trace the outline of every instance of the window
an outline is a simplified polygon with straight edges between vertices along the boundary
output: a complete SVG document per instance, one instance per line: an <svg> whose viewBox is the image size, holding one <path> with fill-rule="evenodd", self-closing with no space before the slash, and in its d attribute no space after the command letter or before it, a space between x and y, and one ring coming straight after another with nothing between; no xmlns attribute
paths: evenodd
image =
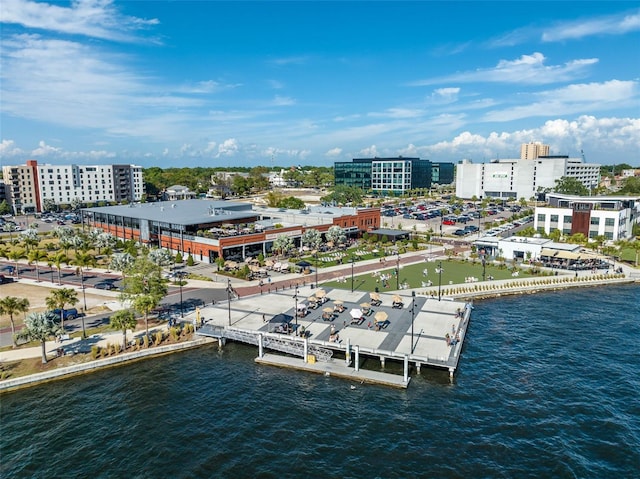
<svg viewBox="0 0 640 479"><path fill-rule="evenodd" d="M600 218L596 217L591 217L590 224L593 225L599 225L600 221L599 222Z"/></svg>
<svg viewBox="0 0 640 479"><path fill-rule="evenodd" d="M538 214L538 221L540 222L544 222L546 218L546 215L544 214Z"/></svg>
<svg viewBox="0 0 640 479"><path fill-rule="evenodd" d="M606 218L605 221L605 226L611 226L611 227L615 225L615 219L613 218Z"/></svg>
<svg viewBox="0 0 640 479"><path fill-rule="evenodd" d="M558 215L551 215L550 217L550 221L554 223L557 223L558 221Z"/></svg>
<svg viewBox="0 0 640 479"><path fill-rule="evenodd" d="M567 216L566 214L563 218L563 222L566 224L571 224L572 222L572 216Z"/></svg>

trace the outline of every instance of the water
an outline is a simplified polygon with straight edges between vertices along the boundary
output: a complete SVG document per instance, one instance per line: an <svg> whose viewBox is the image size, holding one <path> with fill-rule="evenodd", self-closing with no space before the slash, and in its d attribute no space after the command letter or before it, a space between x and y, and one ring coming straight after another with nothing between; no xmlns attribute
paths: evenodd
<svg viewBox="0 0 640 479"><path fill-rule="evenodd" d="M222 353L213 347L180 353L8 394L1 396L1 475L8 478L159 478L233 478L342 477L350 478L481 477L636 478L640 469L640 347L640 289L639 285L558 292L477 302L457 375L451 384L445 371L423 370L406 391L359 384L353 391L348 381L253 364L257 349L241 345L228 345Z"/></svg>

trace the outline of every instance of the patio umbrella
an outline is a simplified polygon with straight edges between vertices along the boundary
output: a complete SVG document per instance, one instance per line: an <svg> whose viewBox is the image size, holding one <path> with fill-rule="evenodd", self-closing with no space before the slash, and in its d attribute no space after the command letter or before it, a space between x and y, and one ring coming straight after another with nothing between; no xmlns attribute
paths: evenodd
<svg viewBox="0 0 640 479"><path fill-rule="evenodd" d="M359 309L355 308L350 311L351 318L361 318L363 315L362 311Z"/></svg>
<svg viewBox="0 0 640 479"><path fill-rule="evenodd" d="M296 263L296 265L300 267L305 268L312 266L312 264L305 260L302 260Z"/></svg>
<svg viewBox="0 0 640 479"><path fill-rule="evenodd" d="M369 309L371 307L370 303L364 302L365 303L361 303L360 305L362 309Z"/></svg>
<svg viewBox="0 0 640 479"><path fill-rule="evenodd" d="M321 298L326 296L326 294L325 290L321 289L317 289L319 290L316 290L315 295L317 298Z"/></svg>
<svg viewBox="0 0 640 479"><path fill-rule="evenodd" d="M326 313L333 313L333 308L328 307L324 307L322 311Z"/></svg>
<svg viewBox="0 0 640 479"><path fill-rule="evenodd" d="M333 300L334 304L338 305L342 305L343 303L343 301L338 299L339 300L334 300L334 302Z"/></svg>
<svg viewBox="0 0 640 479"><path fill-rule="evenodd" d="M388 315L386 312L382 311L379 311L375 313L374 318L376 322L383 322L387 320L388 319Z"/></svg>
<svg viewBox="0 0 640 479"><path fill-rule="evenodd" d="M274 262L271 260L266 260L265 265L269 267L274 265Z"/></svg>
<svg viewBox="0 0 640 479"><path fill-rule="evenodd" d="M309 298L308 296L308 301L313 302L313 303L317 302L317 298L314 296L310 296Z"/></svg>
<svg viewBox="0 0 640 479"><path fill-rule="evenodd" d="M401 297L398 295L393 295L392 299L393 299L394 302L403 302Z"/></svg>
<svg viewBox="0 0 640 479"><path fill-rule="evenodd" d="M299 310L303 310L307 308L307 307L306 303L298 303L297 308Z"/></svg>
<svg viewBox="0 0 640 479"><path fill-rule="evenodd" d="M372 293L369 293L370 298L375 301L380 299L379 296L379 294L374 292L370 292Z"/></svg>

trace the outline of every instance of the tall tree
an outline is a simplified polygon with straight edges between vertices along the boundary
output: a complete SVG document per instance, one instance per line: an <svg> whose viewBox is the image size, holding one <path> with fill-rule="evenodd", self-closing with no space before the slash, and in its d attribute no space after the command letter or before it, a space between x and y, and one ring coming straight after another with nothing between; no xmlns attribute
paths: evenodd
<svg viewBox="0 0 640 479"><path fill-rule="evenodd" d="M555 186L553 189L556 193L569 194L574 195L587 196L589 192L588 188L581 182L577 178L564 176L559 179L555 181Z"/></svg>
<svg viewBox="0 0 640 479"><path fill-rule="evenodd" d="M29 314L25 320L24 327L18 335L18 337L29 341L40 341L41 345L42 359L43 364L47 363L45 342L52 337L60 333L61 330L55 322L55 316L49 312L35 312Z"/></svg>
<svg viewBox="0 0 640 479"><path fill-rule="evenodd" d="M69 260L65 254L61 252L59 252L49 257L49 259L56 268L58 272L58 284L61 284L61 264L68 264Z"/></svg>
<svg viewBox="0 0 640 479"><path fill-rule="evenodd" d="M48 256L45 251L38 249L33 249L28 253L27 257L29 264L35 264L37 275L37 281L40 282L40 277L39 279L40 271L40 267L39 262L48 260Z"/></svg>
<svg viewBox="0 0 640 479"><path fill-rule="evenodd" d="M122 348L124 352L127 346L126 337L127 328L134 330L137 323L134 313L129 310L124 309L115 312L110 319L110 326L115 329L121 330L123 334L123 344Z"/></svg>
<svg viewBox="0 0 640 479"><path fill-rule="evenodd" d="M18 313L25 313L29 310L30 304L29 300L26 298L21 298L9 296L0 299L0 313L9 315L12 333L13 348L17 347L14 315Z"/></svg>
<svg viewBox="0 0 640 479"><path fill-rule="evenodd" d="M46 297L45 302L47 307L51 309L60 309L60 323L62 332L64 332L64 317L65 307L68 305L72 306L78 303L78 297L76 291L70 288L61 288L52 290L49 296Z"/></svg>
<svg viewBox="0 0 640 479"><path fill-rule="evenodd" d="M18 264L19 260L26 258L26 255L24 250L20 249L16 249L9 251L7 254L7 258L15 263L15 273L16 277L19 277L19 266Z"/></svg>
<svg viewBox="0 0 640 479"><path fill-rule="evenodd" d="M135 260L133 264L127 271L128 276L124 279L123 290L120 296L121 301L130 303L136 311L144 315L146 333L148 334L148 316L151 311L157 307L164 296L166 296L168 289L165 280L161 279L161 267L155 264L146 256L141 256Z"/></svg>

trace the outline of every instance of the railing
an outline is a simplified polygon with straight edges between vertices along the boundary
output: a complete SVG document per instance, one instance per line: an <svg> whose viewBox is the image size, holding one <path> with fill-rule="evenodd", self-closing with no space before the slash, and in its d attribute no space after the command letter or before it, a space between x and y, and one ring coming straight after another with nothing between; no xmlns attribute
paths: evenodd
<svg viewBox="0 0 640 479"><path fill-rule="evenodd" d="M268 333L262 333L233 328L225 328L220 326L204 325L195 333L200 335L228 339L254 345L259 345L259 335L263 334L263 347L298 356L304 357L304 344L302 339L279 335L275 335ZM307 353L315 356L320 361L329 361L332 357L333 351L310 344L308 344Z"/></svg>

